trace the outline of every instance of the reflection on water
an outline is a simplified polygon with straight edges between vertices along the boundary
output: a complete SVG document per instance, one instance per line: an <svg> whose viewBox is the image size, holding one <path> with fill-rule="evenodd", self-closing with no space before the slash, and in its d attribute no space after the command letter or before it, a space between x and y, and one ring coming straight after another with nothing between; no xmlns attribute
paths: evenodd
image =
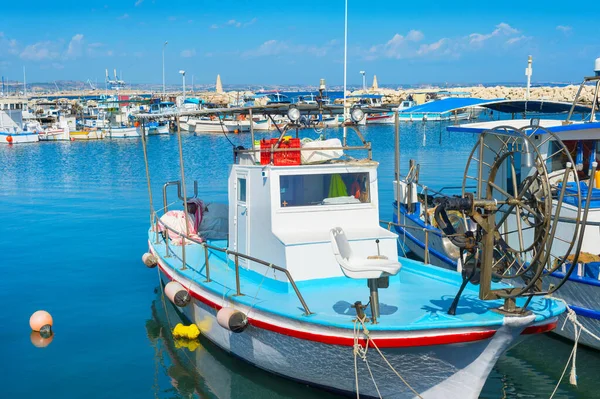
<svg viewBox="0 0 600 399"><path fill-rule="evenodd" d="M0 355L5 366L0 369L0 398L26 397L103 399L109 397L145 398L200 397L238 398L257 397L325 397L329 394L267 374L224 353L202 339L200 347L186 358L173 344L168 332L152 314L161 311L153 289L157 284L156 270L146 270L139 258L147 249L144 237L148 227L148 198L140 140L133 139L66 143L41 143L28 145L0 146L0 207L3 211L0 245L3 275L0 283ZM571 346L555 339L535 336L503 356L485 386L483 398L548 398L567 360ZM421 181L433 188L459 184L474 137L469 134L449 135L440 124L401 123L402 170L406 171L410 157L421 163ZM210 201L226 200L229 164L232 158L231 145L222 135L187 136L183 138L188 180L198 179L201 198ZM394 135L392 126L366 126L365 135L373 144L373 158L380 162L379 179L381 218L389 219L392 211L394 160ZM149 157L155 206L162 203L161 187L164 182L180 179L176 137L149 137ZM577 358L579 379L577 389L563 384L556 397L569 398L593 397L600 385L593 366L600 360L597 353L580 348ZM30 340L28 317L37 309L46 309L53 314L55 335L51 344L45 349L34 348ZM249 146L249 135L231 135L232 144ZM341 128L323 131L329 137L342 137ZM311 137L318 138L318 132L308 131ZM352 135L350 145L358 143Z"/></svg>
<svg viewBox="0 0 600 399"><path fill-rule="evenodd" d="M157 378L155 396L161 398L174 396L184 398L194 397L227 399L240 398L255 399L272 398L299 398L316 397L325 399L337 397L326 392L286 380L262 371L226 353L201 336L197 341L178 340L173 338L172 329L178 323L190 324L157 289L157 298L151 303L152 318L146 321L147 334L156 354L157 376L162 376L169 381L166 385Z"/></svg>

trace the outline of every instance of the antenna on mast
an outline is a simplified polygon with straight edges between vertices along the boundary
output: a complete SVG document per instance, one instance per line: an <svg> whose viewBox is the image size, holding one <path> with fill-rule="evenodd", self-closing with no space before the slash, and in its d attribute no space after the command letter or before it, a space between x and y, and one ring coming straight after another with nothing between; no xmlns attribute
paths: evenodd
<svg viewBox="0 0 600 399"><path fill-rule="evenodd" d="M525 71L525 74L527 78L527 84L525 100L528 101L530 98L530 88L531 84L532 68L532 57L533 56L529 55L528 60L528 65Z"/></svg>

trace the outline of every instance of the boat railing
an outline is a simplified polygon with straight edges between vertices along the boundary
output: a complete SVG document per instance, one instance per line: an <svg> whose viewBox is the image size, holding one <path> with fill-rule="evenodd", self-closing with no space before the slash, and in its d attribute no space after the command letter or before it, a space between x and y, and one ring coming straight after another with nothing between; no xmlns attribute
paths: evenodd
<svg viewBox="0 0 600 399"><path fill-rule="evenodd" d="M347 136L344 134L342 146L330 146L303 148L303 147L294 148L290 147L280 148L280 144L285 140L285 136L294 130L297 139L299 135L300 125L293 123L287 123L282 129L276 124L271 115L268 115L274 125L280 134L276 143L271 143L269 148L255 148L253 139L252 141L252 149L234 148L234 162L236 162L239 155L244 154L248 154L254 157L267 151L270 155L270 164L274 164L275 158L275 154L284 152L288 153L293 152L299 152L300 154L304 151L337 151L341 150L346 151L358 151L360 150L367 151L367 159L372 161L372 146L370 142L366 140L360 131L354 123L345 122L342 126L354 132L363 145L351 146L347 145ZM253 138L253 131L251 123L251 132Z"/></svg>
<svg viewBox="0 0 600 399"><path fill-rule="evenodd" d="M161 234L161 228L163 233L167 231L175 234L182 239L182 257L181 255L182 266L181 270L187 269L186 254L186 240L199 245L203 247L205 256L205 272L206 278L205 282L211 282L210 273L209 251L221 252L234 257L235 274L236 282L236 292L235 296L241 296L245 295L241 291L239 263L240 258L248 261L257 263L284 274L288 280L301 304L304 310L304 314L308 316L312 314L296 283L288 270L284 268L258 258L235 251L211 245L207 243L198 237L193 237L169 226L160 220L157 212L154 212L152 228L155 233L155 243L160 244L160 236L164 240L166 253L165 257L170 257L175 255L169 247L169 233Z"/></svg>

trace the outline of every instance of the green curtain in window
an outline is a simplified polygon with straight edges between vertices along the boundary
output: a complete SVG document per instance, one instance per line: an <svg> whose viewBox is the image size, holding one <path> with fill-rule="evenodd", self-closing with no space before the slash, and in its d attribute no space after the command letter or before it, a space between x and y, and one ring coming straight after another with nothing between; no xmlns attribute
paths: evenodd
<svg viewBox="0 0 600 399"><path fill-rule="evenodd" d="M348 196L347 188L340 174L333 174L331 178L328 197L331 198Z"/></svg>

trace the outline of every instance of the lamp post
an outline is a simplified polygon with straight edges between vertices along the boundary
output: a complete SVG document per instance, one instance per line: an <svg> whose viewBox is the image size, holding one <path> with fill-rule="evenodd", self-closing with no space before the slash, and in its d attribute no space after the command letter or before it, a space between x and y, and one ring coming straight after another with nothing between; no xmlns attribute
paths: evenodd
<svg viewBox="0 0 600 399"><path fill-rule="evenodd" d="M367 90L366 89L365 72L366 71L360 71L361 76L362 74L362 79L363 91Z"/></svg>
<svg viewBox="0 0 600 399"><path fill-rule="evenodd" d="M166 94L165 77L165 48L168 43L168 41L165 41L162 48L162 74L163 94L163 98Z"/></svg>
<svg viewBox="0 0 600 399"><path fill-rule="evenodd" d="M182 76L183 82L183 100L185 100L185 72L184 70L180 70L179 72Z"/></svg>

